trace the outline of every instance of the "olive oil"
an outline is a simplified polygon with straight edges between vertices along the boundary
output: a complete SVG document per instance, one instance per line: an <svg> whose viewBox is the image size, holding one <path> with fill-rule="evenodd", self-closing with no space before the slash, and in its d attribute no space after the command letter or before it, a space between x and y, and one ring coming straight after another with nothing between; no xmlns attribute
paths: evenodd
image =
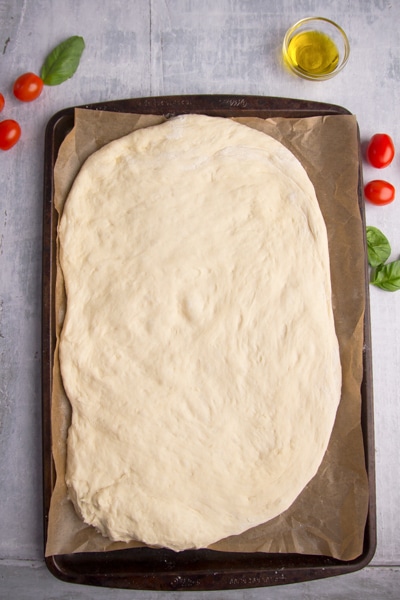
<svg viewBox="0 0 400 600"><path fill-rule="evenodd" d="M339 52L337 47L330 37L319 31L306 31L294 35L290 41L287 50L287 55L286 59L298 70L309 76L319 76L331 73L335 70L339 62Z"/></svg>

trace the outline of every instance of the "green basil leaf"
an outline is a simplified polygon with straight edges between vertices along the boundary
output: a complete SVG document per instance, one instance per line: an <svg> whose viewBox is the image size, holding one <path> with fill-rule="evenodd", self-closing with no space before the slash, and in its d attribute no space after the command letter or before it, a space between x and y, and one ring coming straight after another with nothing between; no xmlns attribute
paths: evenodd
<svg viewBox="0 0 400 600"><path fill-rule="evenodd" d="M73 76L79 65L80 59L84 49L85 45L83 38L79 36L72 36L61 43L48 55L42 67L40 75L45 85L51 86L60 84Z"/></svg>
<svg viewBox="0 0 400 600"><path fill-rule="evenodd" d="M400 259L395 261L391 262L384 265L380 265L372 272L370 282L374 285L384 290L389 291L395 291L400 290Z"/></svg>
<svg viewBox="0 0 400 600"><path fill-rule="evenodd" d="M367 225L366 230L367 252L369 266L376 267L383 264L389 257L391 253L391 247L389 242L385 235L376 227L368 226Z"/></svg>

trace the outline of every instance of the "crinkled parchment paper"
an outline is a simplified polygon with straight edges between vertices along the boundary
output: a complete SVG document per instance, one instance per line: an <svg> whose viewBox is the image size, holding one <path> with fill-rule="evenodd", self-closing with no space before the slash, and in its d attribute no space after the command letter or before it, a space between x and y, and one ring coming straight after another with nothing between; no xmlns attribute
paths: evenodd
<svg viewBox="0 0 400 600"><path fill-rule="evenodd" d="M342 396L328 450L317 474L289 509L274 519L237 536L230 537L211 546L214 550L229 551L298 553L325 555L344 560L354 559L362 553L369 496L361 424L361 383L363 375L362 357L365 298L363 227L358 205L358 176L359 158L358 129L355 117L350 114L296 119L278 118L273 119L239 118L235 120L264 131L284 143L301 161L314 185L327 227L330 252L333 299L336 329L339 340L343 375ZM49 517L46 556L79 552L95 552L141 546L140 542L112 543L90 526L85 525L76 513L68 496L64 479L66 460L66 439L71 416L71 408L62 386L56 348L51 409L53 456L57 477L52 497ZM74 128L62 144L55 169L55 207L60 215L71 185L80 167L88 156L103 145L135 129L164 122L163 116L126 114L76 109ZM56 296L57 336L62 326L66 302L61 270L57 267Z"/></svg>

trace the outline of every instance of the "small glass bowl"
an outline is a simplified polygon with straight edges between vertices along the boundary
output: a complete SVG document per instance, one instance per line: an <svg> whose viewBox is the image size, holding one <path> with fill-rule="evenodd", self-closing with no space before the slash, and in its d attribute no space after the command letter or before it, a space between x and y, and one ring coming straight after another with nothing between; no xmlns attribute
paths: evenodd
<svg viewBox="0 0 400 600"><path fill-rule="evenodd" d="M338 74L345 66L349 58L350 48L348 39L342 28L332 21L323 17L308 17L297 22L286 32L283 42L283 57L285 63L293 73L308 80L321 81L329 79ZM329 62L328 56L336 49L337 51L334 62ZM297 53L294 49L297 40L299 47ZM301 51L305 52L302 56ZM327 60L326 64L322 61ZM307 33L309 38L307 42Z"/></svg>

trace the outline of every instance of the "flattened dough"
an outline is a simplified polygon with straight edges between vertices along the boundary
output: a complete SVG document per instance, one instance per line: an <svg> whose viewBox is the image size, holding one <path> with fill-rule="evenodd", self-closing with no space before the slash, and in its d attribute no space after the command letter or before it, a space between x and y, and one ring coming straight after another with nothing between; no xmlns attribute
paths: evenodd
<svg viewBox="0 0 400 600"><path fill-rule="evenodd" d="M341 370L332 310L329 260L326 230L313 187L302 165L283 145L263 133L224 118L188 114L132 133L103 147L86 161L72 187L59 226L60 258L67 294L67 310L60 340L60 367L65 388L73 410L68 439L66 480L71 499L82 518L112 540L135 540L176 550L205 547L225 537L240 533L276 516L288 508L318 470L330 437L341 392Z"/></svg>

